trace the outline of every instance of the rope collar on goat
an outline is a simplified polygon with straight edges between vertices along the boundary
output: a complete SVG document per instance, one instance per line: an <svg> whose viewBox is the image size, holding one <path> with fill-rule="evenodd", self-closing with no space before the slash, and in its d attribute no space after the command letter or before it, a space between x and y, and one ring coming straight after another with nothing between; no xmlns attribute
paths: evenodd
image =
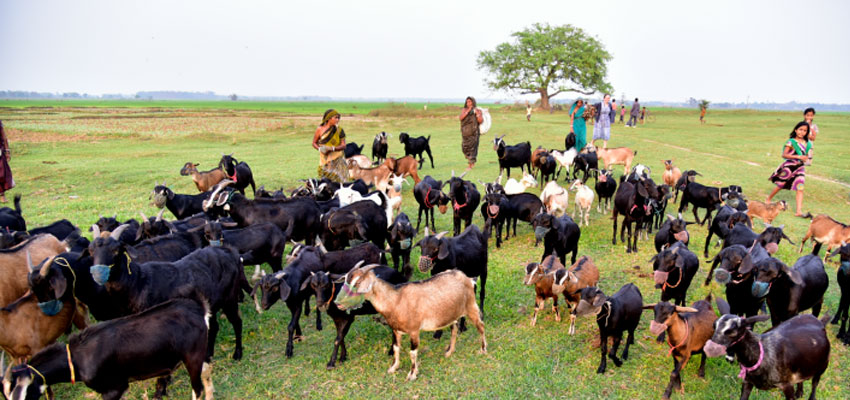
<svg viewBox="0 0 850 400"><path fill-rule="evenodd" d="M66 344L67 359L70 371L71 384L75 384L76 382L76 376L75 371L72 360L70 351L69 344Z"/></svg>
<svg viewBox="0 0 850 400"><path fill-rule="evenodd" d="M130 255L125 252L124 254L125 254L127 261L127 267L128 275L132 275L132 273L130 267L131 259ZM111 270L117 263L113 263L108 266L109 269Z"/></svg>
<svg viewBox="0 0 850 400"><path fill-rule="evenodd" d="M329 307L330 303L333 301L335 293L336 288L336 284L332 282L331 284L332 288L332 292L330 297L329 297L327 302L323 305L325 308Z"/></svg>
<svg viewBox="0 0 850 400"><path fill-rule="evenodd" d="M662 290L666 290L668 288L675 288L677 287L681 284L682 280L683 272L684 272L682 268L677 267L679 270L679 279L675 285L670 285L665 279L665 281L662 287Z"/></svg>
<svg viewBox="0 0 850 400"><path fill-rule="evenodd" d="M668 343L671 347L668 353L668 355L672 355L673 351L677 348L686 344L688 340L690 332L689 322L685 319L683 319L686 325L686 334L684 339L677 345L673 345L670 335L668 335L667 340Z"/></svg>
<svg viewBox="0 0 850 400"><path fill-rule="evenodd" d="M18 372L22 371L26 369L29 369L36 373L43 380L43 384L47 386L48 385L45 377L39 370L34 367L28 364L25 364L25 367L14 368L10 371L14 372ZM40 399L43 395L43 394L39 396Z"/></svg>
<svg viewBox="0 0 850 400"><path fill-rule="evenodd" d="M466 197L466 202L462 204L461 204L455 199L453 199L453 209L457 211L464 207L468 205L469 201L468 202L468 198L464 193L464 197Z"/></svg>
<svg viewBox="0 0 850 400"><path fill-rule="evenodd" d="M608 322L611 314L611 303L610 301L606 301L602 306L607 305L608 307L608 311L604 317L597 315L597 321L604 319L604 324L603 326L607 327Z"/></svg>
<svg viewBox="0 0 850 400"><path fill-rule="evenodd" d="M334 230L331 225L331 220L334 215L333 213L328 216L327 227L330 232L334 235L338 235L337 234Z"/></svg>
<svg viewBox="0 0 850 400"><path fill-rule="evenodd" d="M237 172L235 168L234 169L234 174L232 176L228 176L228 179L232 180L234 184L238 182L237 176Z"/></svg>
<svg viewBox="0 0 850 400"><path fill-rule="evenodd" d="M424 197L424 204L426 208L430 209L434 207L434 205L430 203L429 198L432 189L433 188L429 187Z"/></svg>
<svg viewBox="0 0 850 400"><path fill-rule="evenodd" d="M764 356L764 350L761 341L758 341L759 347L759 356L758 361L754 365L750 367L745 367L741 362L741 370L738 376L739 378L746 379L747 373L752 372L760 367L761 363L763 362Z"/></svg>

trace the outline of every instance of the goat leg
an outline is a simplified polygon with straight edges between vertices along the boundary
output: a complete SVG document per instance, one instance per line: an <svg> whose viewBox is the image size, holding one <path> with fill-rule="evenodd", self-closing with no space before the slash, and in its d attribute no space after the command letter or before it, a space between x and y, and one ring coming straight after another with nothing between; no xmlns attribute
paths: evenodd
<svg viewBox="0 0 850 400"><path fill-rule="evenodd" d="M681 369L681 365L679 361L675 355L673 355L673 369L670 374L670 379L666 388L663 394L663 399L670 399L672 391L677 384L679 380L679 372Z"/></svg>
<svg viewBox="0 0 850 400"><path fill-rule="evenodd" d="M606 334L600 332L600 343L601 359L600 364L596 372L599 374L601 374L605 372L607 364L607 359L606 359L608 351L607 346L608 342L608 338Z"/></svg>
<svg viewBox="0 0 850 400"><path fill-rule="evenodd" d="M392 346L394 361L390 368L388 369L387 373L392 374L396 372L400 364L400 345L403 332L394 330L393 332L394 338L394 342Z"/></svg>
<svg viewBox="0 0 850 400"><path fill-rule="evenodd" d="M412 381L416 379L418 374L418 349L420 340L419 339L419 332L415 331L410 333L411 339L411 346L410 355L412 366L411 370L408 374L406 380L408 381Z"/></svg>
<svg viewBox="0 0 850 400"><path fill-rule="evenodd" d="M533 314L531 321L531 325L533 328L536 324L537 317L538 313L543 307L543 303L542 299L539 295L535 300L535 306Z"/></svg>
<svg viewBox="0 0 850 400"><path fill-rule="evenodd" d="M630 345L634 344L634 332L632 329L630 332L629 330L623 353L622 354L622 359L627 361Z"/></svg>
<svg viewBox="0 0 850 400"><path fill-rule="evenodd" d="M559 314L558 302L557 297L555 297L553 307L553 311L555 315L555 318L556 322L560 322L561 321L560 312Z"/></svg>
<svg viewBox="0 0 850 400"><path fill-rule="evenodd" d="M575 307L571 307L572 309L570 313L570 325L568 333L570 335L574 335L575 333L575 324L576 318Z"/></svg>
<svg viewBox="0 0 850 400"><path fill-rule="evenodd" d="M613 337L613 341L611 349L608 354L608 355L615 364L618 367L622 366L623 362L618 358L616 354L620 344L622 340L622 332L620 332L619 335Z"/></svg>
<svg viewBox="0 0 850 400"><path fill-rule="evenodd" d="M155 391L153 395L153 399L161 399L167 395L167 388L172 380L172 374L167 374L169 375L162 376L156 379L155 387Z"/></svg>
<svg viewBox="0 0 850 400"><path fill-rule="evenodd" d="M453 353L455 351L455 347L459 329L458 325L458 321L456 321L452 324L451 331L451 337L449 346L445 353L445 357L450 357Z"/></svg>

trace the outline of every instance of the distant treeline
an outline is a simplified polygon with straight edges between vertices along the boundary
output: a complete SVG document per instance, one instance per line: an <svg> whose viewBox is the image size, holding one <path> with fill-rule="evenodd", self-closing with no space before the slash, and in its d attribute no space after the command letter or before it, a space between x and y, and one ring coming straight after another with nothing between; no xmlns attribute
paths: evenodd
<svg viewBox="0 0 850 400"><path fill-rule="evenodd" d="M308 101L313 102L330 101L409 102L462 103L463 99L444 98L438 99L410 98L335 98L323 96L253 96L221 95L211 91L203 92L167 91L141 91L134 94L108 94L96 95L75 92L53 93L26 91L10 91L0 90L0 99L36 99L129 100L183 100L206 101L235 101L239 100L252 101ZM785 103L771 103L765 102L745 103L711 102L708 109L749 109L786 111L793 110L802 110L808 107L813 107L818 111L850 111L850 104L800 103L794 101ZM692 101L677 102L645 101L640 104L649 107L673 107L696 108ZM511 104L517 100L493 99L479 99L479 103ZM553 99L552 104L565 104L572 103L572 98Z"/></svg>

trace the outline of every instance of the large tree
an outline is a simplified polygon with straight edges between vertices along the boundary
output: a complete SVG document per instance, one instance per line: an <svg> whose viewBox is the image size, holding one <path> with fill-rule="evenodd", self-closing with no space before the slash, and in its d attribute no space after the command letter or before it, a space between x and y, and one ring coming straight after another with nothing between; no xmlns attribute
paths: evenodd
<svg viewBox="0 0 850 400"><path fill-rule="evenodd" d="M513 33L513 41L500 44L492 51L480 51L477 62L479 69L486 70L493 78L484 80L490 88L496 90L518 91L522 94L538 93L541 98L541 107L549 109L549 99L563 92L573 92L589 95L598 92L612 92L612 87L605 79L607 72L607 64L612 58L599 40L587 34L581 29L570 25L553 26L538 23L522 31Z"/></svg>

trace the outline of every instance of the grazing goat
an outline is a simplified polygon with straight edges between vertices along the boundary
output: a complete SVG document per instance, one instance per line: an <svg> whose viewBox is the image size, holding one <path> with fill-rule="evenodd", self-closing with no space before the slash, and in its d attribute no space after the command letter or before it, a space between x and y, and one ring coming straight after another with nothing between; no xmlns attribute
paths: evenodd
<svg viewBox="0 0 850 400"><path fill-rule="evenodd" d="M462 180L467 171L456 178L453 170L452 176L448 181L449 191L448 195L451 200L453 209L453 235L458 235L461 231L461 222L464 222L464 230L471 225L474 214L480 203L481 197L475 185L470 181Z"/></svg>
<svg viewBox="0 0 850 400"><path fill-rule="evenodd" d="M812 315L799 315L760 335L753 332L752 328L755 323L766 320L769 316L761 315L744 318L727 314L720 317L714 324L714 334L704 347L705 354L709 357L724 355L729 351L733 352L741 367L739 377L743 379L741 394L741 400L747 400L754 386L765 391L779 387L787 399L801 398L803 394L803 381L811 379L813 384L810 399L814 399L818 384L829 363L830 344L825 331L826 318L820 321ZM797 388L796 393L794 389L795 383Z"/></svg>
<svg viewBox="0 0 850 400"><path fill-rule="evenodd" d="M454 351L457 335L459 330L457 320L462 317L468 317L476 327L481 338L481 353L486 353L487 346L481 313L475 301L474 283L467 275L457 270L451 270L438 274L427 280L394 286L378 278L372 270L378 265L372 265L354 269L345 276L345 284L353 295L358 295L371 303L376 310L384 316L393 331L395 337L393 346L394 362L387 372L392 374L398 369L400 362L399 352L402 336L407 333L411 338L411 347L410 354L412 366L406 380L415 380L418 374L418 365L417 354L420 340L418 332L437 330L448 325L452 326L451 342L444 356L449 357ZM338 296L337 305L345 304ZM434 296L435 292L441 295Z"/></svg>
<svg viewBox="0 0 850 400"><path fill-rule="evenodd" d="M578 213L579 217L579 226L583 218L584 220L585 226L589 226L589 218L590 212L594 198L594 192L580 180L575 180L570 187L570 191L575 189L576 193L574 197L575 205L575 211L572 215L574 218Z"/></svg>
<svg viewBox="0 0 850 400"><path fill-rule="evenodd" d="M652 210L650 206L651 198L645 181L640 181L633 183L626 181L620 183L615 195L613 212L612 216L613 222L613 230L612 245L616 244L618 214L623 214L623 221L620 233L621 242L626 241L626 252L629 253L638 251L637 246L637 242L640 232L643 220L652 214ZM629 236L627 240L623 234L627 227ZM631 231L633 223L635 226L635 232Z"/></svg>
<svg viewBox="0 0 850 400"><path fill-rule="evenodd" d="M661 289L661 301L674 300L674 304L684 306L686 302L687 291L695 275L699 268L699 258L692 252L682 242L678 242L652 257L654 275L654 279L656 287Z"/></svg>
<svg viewBox="0 0 850 400"><path fill-rule="evenodd" d="M200 193L207 192L226 177L224 170L219 167L209 170L210 171L199 172L196 167L201 164L197 163L187 162L180 171L180 175L187 176L191 175L193 181Z"/></svg>
<svg viewBox="0 0 850 400"><path fill-rule="evenodd" d="M730 313L747 317L757 315L763 303L763 298L756 297L752 291L755 275L752 271L752 265L768 258L769 254L760 244L756 243L749 249L741 245L733 245L722 250L713 260L711 268L708 272L705 285L709 284L712 277L720 284L725 286L726 298L730 307ZM742 268L749 272L741 273Z"/></svg>
<svg viewBox="0 0 850 400"><path fill-rule="evenodd" d="M598 199L597 211L604 214L611 209L611 203L617 188L617 184L612 175L613 171L609 170L598 170L597 180L595 185L595 189ZM605 202L604 208L602 204L603 199Z"/></svg>
<svg viewBox="0 0 850 400"><path fill-rule="evenodd" d="M413 228L406 214L402 212L396 217L388 231L387 239L391 249L391 254L395 269L402 273L406 279L410 279L412 272L412 267L410 263L410 255L413 245L412 241L417 232ZM401 265L398 263L401 259Z"/></svg>
<svg viewBox="0 0 850 400"><path fill-rule="evenodd" d="M781 211L787 210L787 204L784 200L774 203L766 204L759 201L753 201L748 202L748 209L745 213L752 219L757 217L762 219L766 224L771 224Z"/></svg>
<svg viewBox="0 0 850 400"><path fill-rule="evenodd" d="M282 256L285 251L286 239L283 233L276 225L269 223L259 223L239 229L224 230L222 226L233 227L236 223L224 223L216 221L208 222L203 226L204 238L209 245L214 246L228 245L233 247L241 254L243 265L259 265L267 262L274 272L282 270Z"/></svg>
<svg viewBox="0 0 850 400"><path fill-rule="evenodd" d="M399 136L400 143L404 144L405 156L410 155L414 157L418 156L420 160L419 163L419 169L422 169L425 160L424 159L423 152L427 153L433 170L434 167L433 160L430 144L430 134L427 138L423 136L415 138L410 137L408 133L402 132Z"/></svg>
<svg viewBox="0 0 850 400"><path fill-rule="evenodd" d="M243 195L245 195L245 189L250 184L252 194L256 192L256 188L252 172L248 164L243 161L239 162L236 158L232 157L233 153L228 155L222 154L219 164L219 166L225 173L228 179L233 181L232 187Z"/></svg>
<svg viewBox="0 0 850 400"><path fill-rule="evenodd" d="M522 171L531 173L531 147L530 142L526 142L511 146L506 145L503 139L505 135L494 137L493 144L493 148L497 155L499 164L499 177L501 177L504 170L507 169L507 177L510 178L510 169L519 167Z"/></svg>
<svg viewBox="0 0 850 400"><path fill-rule="evenodd" d="M14 209L7 207L0 208L0 229L6 229L14 231L27 231L26 221L22 216L22 210L20 205L21 197L20 193L14 196Z"/></svg>
<svg viewBox="0 0 850 400"><path fill-rule="evenodd" d="M689 243L689 234L687 231L687 225L692 224L692 222L687 222L680 218L675 218L671 215L667 214L667 218L668 220L661 226L655 236L654 242L656 251L661 252L664 247L668 247L679 241L686 245Z"/></svg>
<svg viewBox="0 0 850 400"><path fill-rule="evenodd" d="M388 139L389 135L385 132L382 132L376 135L373 141L372 148L372 159L375 164L381 164L385 160L387 156L388 146Z"/></svg>
<svg viewBox="0 0 850 400"><path fill-rule="evenodd" d="M176 219L183 219L199 213L203 212L203 201L209 198L211 192L205 192L194 195L176 194L163 183L161 184L156 184L151 194L155 206L161 209L164 207L170 211Z"/></svg>
<svg viewBox="0 0 850 400"><path fill-rule="evenodd" d="M746 225L751 229L752 223L749 217L746 213L738 211L728 205L723 205L718 212L709 227L708 235L705 241L704 253L704 257L709 257L708 252L708 248L713 235L717 235L718 239L724 242L736 224L741 223Z"/></svg>
<svg viewBox="0 0 850 400"><path fill-rule="evenodd" d="M791 269L780 260L770 257L753 264L745 263L739 269L740 274L746 274L752 271L756 277L752 287L752 295L757 298L766 298L767 304L770 309L771 322L774 327L803 311L811 308L814 316L818 316L822 307L824 294L828 287L829 279L824 269L822 260L817 255L806 255L800 258Z"/></svg>
<svg viewBox="0 0 850 400"><path fill-rule="evenodd" d="M831 249L842 247L843 243L850 242L850 226L839 222L824 214L820 214L812 219L806 234L801 241L800 252L802 252L805 242L812 238L814 245L812 254L818 255L822 244L827 244L827 255ZM826 253L823 259L826 260Z"/></svg>
<svg viewBox="0 0 850 400"><path fill-rule="evenodd" d="M544 258L556 251L562 264L566 264L565 260L566 254L572 252L571 263L575 264L576 260L579 240L581 235L581 231L578 225L567 214L559 217L546 213L540 213L535 216L532 222L535 230L535 238L538 243L542 239L544 243L544 251L541 260L546 259Z"/></svg>
<svg viewBox="0 0 850 400"><path fill-rule="evenodd" d="M605 372L607 364L606 355L612 359L616 366L621 366L623 361L628 359L628 352L630 345L634 343L634 333L640 320L643 304L643 299L639 289L633 283L628 283L612 296L607 296L599 289L595 287L589 287L581 289L581 300L576 310L578 317L595 313L600 335L601 361L596 372L601 374ZM621 361L616 354L622 339L622 334L628 330L628 334ZM609 336L613 338L613 344L610 353L607 348Z"/></svg>
<svg viewBox="0 0 850 400"><path fill-rule="evenodd" d="M3 379L4 395L11 399L37 399L50 393L49 386L59 383L80 381L107 399L120 399L128 388L130 381L142 380L158 376L167 376L181 363L185 365L191 382L193 398L199 398L203 392L207 400L213 399L212 369L211 361L206 355L209 326L211 322L210 307L203 302L186 299L177 299L160 304L134 315L98 324L69 337L67 345L55 344L42 350L27 363L18 365ZM160 378L154 398L161 398L165 393L164 379Z"/></svg>
<svg viewBox="0 0 850 400"><path fill-rule="evenodd" d="M714 333L714 323L717 319L711 304L711 294L706 299L697 301L690 307L675 306L665 301L643 306L644 309L654 309L654 318L650 324L650 332L656 336L666 332L668 343L671 347L669 352L673 359L673 370L670 376L670 380L663 394L663 399L669 399L673 389L677 388L684 394L684 388L681 378L681 372L685 367L693 353L703 353L697 375L704 379L706 358L703 348Z"/></svg>
<svg viewBox="0 0 850 400"><path fill-rule="evenodd" d="M566 214L569 206L569 192L554 181L551 181L546 184L539 197L543 205L546 212L558 216Z"/></svg>
<svg viewBox="0 0 850 400"><path fill-rule="evenodd" d="M419 177L417 168L418 164L413 156L406 156L397 159L390 157L386 158L385 164L391 168L394 174L405 178L409 176L413 177L414 181L414 184L418 183L422 180Z"/></svg>
<svg viewBox="0 0 850 400"><path fill-rule="evenodd" d="M346 144L344 151L344 158L350 158L356 155L360 155L365 145L360 145L358 146L356 142L350 142Z"/></svg>
<svg viewBox="0 0 850 400"><path fill-rule="evenodd" d="M842 244L840 248L836 249L830 256L840 255L840 266L837 272L837 282L840 288L841 295L837 312L831 324L837 324L840 319L841 324L837 334L837 339L842 340L845 345L850 345L850 335L847 330L848 311L850 308L850 245Z"/></svg>
<svg viewBox="0 0 850 400"><path fill-rule="evenodd" d="M638 153L626 147L619 147L617 148L597 148L596 151L597 157L603 161L603 165L605 169L609 169L613 165L624 165L624 174L628 174L630 170L630 167L634 157Z"/></svg>
<svg viewBox="0 0 850 400"><path fill-rule="evenodd" d="M530 263L526 265L525 270L526 274L523 280L524 285L535 286L535 306L533 315L531 321L531 326L535 326L538 313L543 309L548 298L552 298L554 302L552 310L558 323L561 319L558 307L558 297L564 293L565 286L564 284L567 279L567 271L562 264L558 261L557 254L552 254L545 258L542 263Z"/></svg>
<svg viewBox="0 0 850 400"><path fill-rule="evenodd" d="M434 207L438 208L441 214L445 214L448 204L451 200L442 190L444 183L436 180L427 174L422 181L414 185L413 194L415 199L419 206L416 230L418 233L423 211L425 212L426 229L428 226L428 215L431 214L431 228L435 231L434 212Z"/></svg>
<svg viewBox="0 0 850 400"><path fill-rule="evenodd" d="M537 186L538 182L533 175L524 172L521 180L519 181L513 178L509 178L506 182L504 189L505 194L510 195L524 193L528 188Z"/></svg>
<svg viewBox="0 0 850 400"><path fill-rule="evenodd" d="M682 173L680 169L673 165L673 159L669 159L667 160L662 160L665 170L662 175L663 182L673 188L675 188L677 183L681 177Z"/></svg>

